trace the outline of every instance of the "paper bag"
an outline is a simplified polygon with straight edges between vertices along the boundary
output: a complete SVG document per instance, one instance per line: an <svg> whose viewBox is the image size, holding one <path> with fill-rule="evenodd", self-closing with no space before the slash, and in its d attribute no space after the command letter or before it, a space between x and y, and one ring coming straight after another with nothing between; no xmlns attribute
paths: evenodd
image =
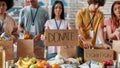
<svg viewBox="0 0 120 68"><path fill-rule="evenodd" d="M34 53L36 58L44 58L44 47L42 46L36 45L38 46L34 46Z"/></svg>
<svg viewBox="0 0 120 68"><path fill-rule="evenodd" d="M34 45L33 40L27 39L29 40L19 39L17 42L17 59L20 57L28 57L26 56L31 57L35 56L34 55Z"/></svg>
<svg viewBox="0 0 120 68"><path fill-rule="evenodd" d="M5 51L5 53L6 59L5 57L6 61L9 60L14 60L14 52L13 41L0 41L0 45L2 45Z"/></svg>
<svg viewBox="0 0 120 68"><path fill-rule="evenodd" d="M118 40L113 40L113 42L112 47L115 52L115 58L116 60L119 53L120 55L120 41Z"/></svg>
<svg viewBox="0 0 120 68"><path fill-rule="evenodd" d="M76 56L76 46L70 45L66 45L68 46L58 46L58 55L60 55L65 58L71 58Z"/></svg>

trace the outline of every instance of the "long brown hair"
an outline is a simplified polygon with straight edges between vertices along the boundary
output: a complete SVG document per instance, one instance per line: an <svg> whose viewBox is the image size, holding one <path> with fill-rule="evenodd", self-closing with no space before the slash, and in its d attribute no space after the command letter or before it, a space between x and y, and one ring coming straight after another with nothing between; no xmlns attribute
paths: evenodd
<svg viewBox="0 0 120 68"><path fill-rule="evenodd" d="M114 7L117 3L118 4L120 5L120 1L114 1L114 3L112 5L111 12L111 16L113 20L114 24L114 26L118 26L117 27L119 26L119 22L114 12Z"/></svg>

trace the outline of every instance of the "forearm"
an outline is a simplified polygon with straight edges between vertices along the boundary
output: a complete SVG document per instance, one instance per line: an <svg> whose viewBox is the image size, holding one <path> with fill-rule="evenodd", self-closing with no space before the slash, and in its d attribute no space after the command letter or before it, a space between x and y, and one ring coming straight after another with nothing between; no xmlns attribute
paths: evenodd
<svg viewBox="0 0 120 68"><path fill-rule="evenodd" d="M112 39L116 36L115 33L110 33L112 34L108 35L108 38L111 39Z"/></svg>
<svg viewBox="0 0 120 68"><path fill-rule="evenodd" d="M104 36L102 27L100 25L98 28L98 34L103 44L105 44L105 40L103 36Z"/></svg>
<svg viewBox="0 0 120 68"><path fill-rule="evenodd" d="M23 32L25 32L25 29L23 28L21 23L19 24L18 25L18 31Z"/></svg>

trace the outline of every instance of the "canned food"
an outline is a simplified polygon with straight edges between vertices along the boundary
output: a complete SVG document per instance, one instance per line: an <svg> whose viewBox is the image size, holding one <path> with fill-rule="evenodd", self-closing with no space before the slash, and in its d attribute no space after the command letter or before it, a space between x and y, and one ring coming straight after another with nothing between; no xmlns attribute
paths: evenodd
<svg viewBox="0 0 120 68"><path fill-rule="evenodd" d="M10 40L10 39L6 33L4 33L6 32L2 33L0 37L5 39L6 40Z"/></svg>

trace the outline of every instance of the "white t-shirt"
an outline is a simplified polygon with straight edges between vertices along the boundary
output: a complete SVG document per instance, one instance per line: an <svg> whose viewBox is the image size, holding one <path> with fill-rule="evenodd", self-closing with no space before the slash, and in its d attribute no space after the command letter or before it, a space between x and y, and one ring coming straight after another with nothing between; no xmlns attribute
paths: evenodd
<svg viewBox="0 0 120 68"><path fill-rule="evenodd" d="M69 24L66 20L58 20L57 19L55 24L55 19L50 19L52 20L47 20L45 24L45 28L46 26L50 28L48 29L57 29L57 28L56 24L57 23L58 24L60 24L61 21L61 24L59 28L60 29L67 29ZM57 47L55 46L49 46L48 49L48 54L53 53L57 53Z"/></svg>

